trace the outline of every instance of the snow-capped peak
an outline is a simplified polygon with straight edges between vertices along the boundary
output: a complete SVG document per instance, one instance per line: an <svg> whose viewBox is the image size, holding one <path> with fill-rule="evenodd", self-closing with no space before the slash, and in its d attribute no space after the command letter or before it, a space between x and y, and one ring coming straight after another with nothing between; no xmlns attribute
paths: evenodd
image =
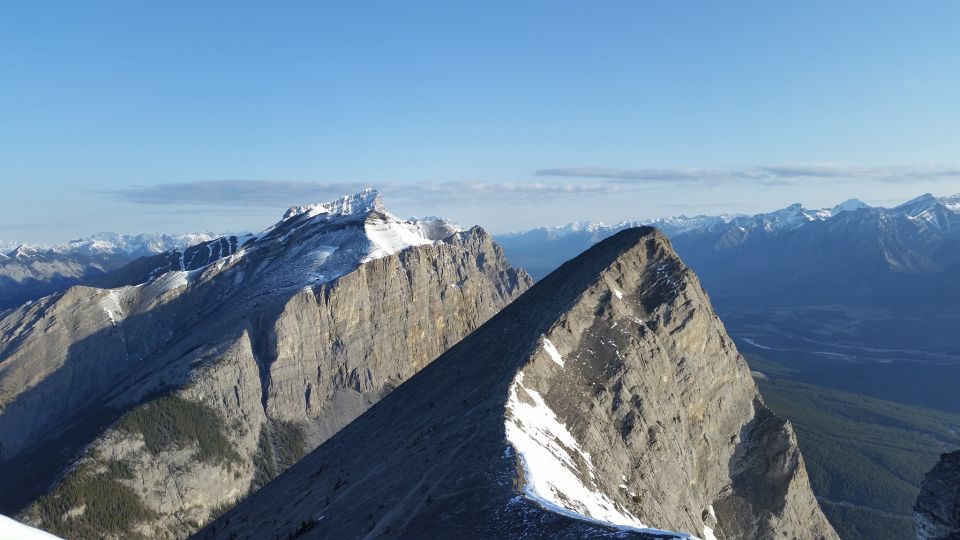
<svg viewBox="0 0 960 540"><path fill-rule="evenodd" d="M190 253L171 253L180 256L179 263L167 264L150 273L143 283L109 290L102 306L107 318L115 325L127 316L129 306L150 306L229 273L223 282L233 284L239 295L236 300L257 298L267 294L283 294L328 283L370 262L415 246L427 245L447 239L461 230L448 221L437 218L404 221L391 214L384 208L376 191L366 190L355 195L343 197L329 203L292 208L283 219L256 236L222 238L196 246Z"/></svg>
<svg viewBox="0 0 960 540"><path fill-rule="evenodd" d="M864 208L870 208L870 206L860 200L855 198L852 198L837 205L831 209L831 213L835 215L844 212L852 212Z"/></svg>
<svg viewBox="0 0 960 540"><path fill-rule="evenodd" d="M363 214L372 211L385 211L378 190L368 188L356 194L345 196L330 202L303 206L291 206L283 216L283 221L288 219L306 214L311 217L324 214L328 214L337 216Z"/></svg>
<svg viewBox="0 0 960 540"><path fill-rule="evenodd" d="M23 259L34 258L39 255L77 255L97 258L107 256L120 255L132 258L157 254L176 249L182 249L218 238L216 234L207 232L186 234L142 234L132 235L109 232L102 232L83 238L72 240L65 243L52 245L36 244L21 244L0 242L0 248L9 249L14 246L5 257Z"/></svg>
<svg viewBox="0 0 960 540"><path fill-rule="evenodd" d="M937 197L929 193L926 193L902 204L894 208L908 213L914 213L918 211L924 211L929 210L937 206L941 206L953 212L960 212L960 194L950 195L952 196Z"/></svg>
<svg viewBox="0 0 960 540"><path fill-rule="evenodd" d="M294 231L311 229L315 225L322 226L331 220L364 218L363 231L367 241L367 249L359 253L358 264L390 255L412 246L429 244L446 238L463 229L446 220L435 217L419 219L414 218L404 221L389 212L383 204L378 190L368 188L356 194L344 196L331 202L302 206L292 206L284 215L283 219L263 233L260 237L265 239L282 231L284 242L294 234L303 235Z"/></svg>
<svg viewBox="0 0 960 540"><path fill-rule="evenodd" d="M941 203L941 199L939 199L930 193L926 193L895 207L894 210L899 211L908 215L915 216L921 213L926 212L934 208Z"/></svg>
<svg viewBox="0 0 960 540"><path fill-rule="evenodd" d="M280 221L250 239L237 242L238 249L216 263L219 268L227 268L254 253L267 250L275 254L269 259L279 265L275 271L262 270L270 275L270 290L282 290L320 284L336 278L367 262L391 255L410 247L429 244L445 239L462 230L455 225L439 218L404 221L390 213L384 206L376 189L367 189L359 193L342 197L327 203L291 207Z"/></svg>
<svg viewBox="0 0 960 540"><path fill-rule="evenodd" d="M161 253L175 249L182 249L218 238L220 235L209 232L170 235L166 234L139 234L135 235L119 234L112 232L101 232L89 237L70 241L65 244L53 247L54 251L61 253L78 253L86 255L117 254L127 254L133 256L149 255Z"/></svg>
<svg viewBox="0 0 960 540"><path fill-rule="evenodd" d="M36 247L24 244L21 244L9 253L8 254L9 258L20 259L32 257L42 250Z"/></svg>

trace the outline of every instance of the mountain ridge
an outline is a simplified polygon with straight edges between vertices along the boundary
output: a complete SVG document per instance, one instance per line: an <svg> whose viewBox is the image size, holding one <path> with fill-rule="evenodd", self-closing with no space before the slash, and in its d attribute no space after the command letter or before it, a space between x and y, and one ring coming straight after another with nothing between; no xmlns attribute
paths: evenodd
<svg viewBox="0 0 960 540"><path fill-rule="evenodd" d="M627 229L599 243L540 282L277 479L200 532L194 538L252 538L285 534L302 538L381 536L414 537L445 536L591 538L678 538L695 536L752 537L791 533L800 538L837 538L814 501L790 425L763 407L747 368L719 324L693 274L674 256L667 240L651 228ZM538 451L558 466L556 475L537 470L546 461L526 459Z"/></svg>
<svg viewBox="0 0 960 540"><path fill-rule="evenodd" d="M420 223L400 221L381 207L346 213L314 210L289 216L256 237L209 256L202 266L188 270L173 269L137 284L108 289L77 287L22 307L0 318L0 438L3 442L0 467L16 487L39 485L40 493L4 492L4 511L20 510L23 520L68 537L125 537L132 534L183 536L290 465L303 452L320 443L502 307L530 284L527 275L510 267L489 234L477 227L463 232L441 222ZM72 494L103 481L114 482L109 492L134 513L115 518L98 506L83 506ZM47 489L57 472L66 472ZM136 471L134 483L125 471Z"/></svg>

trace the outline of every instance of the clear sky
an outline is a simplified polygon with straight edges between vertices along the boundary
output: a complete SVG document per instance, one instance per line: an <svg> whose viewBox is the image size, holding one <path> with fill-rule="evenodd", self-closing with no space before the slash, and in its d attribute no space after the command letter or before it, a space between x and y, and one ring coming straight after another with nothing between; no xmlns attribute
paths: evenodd
<svg viewBox="0 0 960 540"><path fill-rule="evenodd" d="M0 6L0 240L55 242L106 230L129 233L258 230L277 220L288 205L323 201L365 186L380 187L386 203L398 216L441 214L468 226L477 222L495 232L580 220L616 221L686 213L760 212L799 202L819 208L853 197L888 206L928 191L942 195L960 191L960 1L714 1L534 2L92 1L11 0Z"/></svg>

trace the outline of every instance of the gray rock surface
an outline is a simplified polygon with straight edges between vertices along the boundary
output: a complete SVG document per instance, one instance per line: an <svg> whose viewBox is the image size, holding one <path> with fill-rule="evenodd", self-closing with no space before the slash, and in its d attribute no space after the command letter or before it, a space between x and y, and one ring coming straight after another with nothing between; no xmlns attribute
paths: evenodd
<svg viewBox="0 0 960 540"><path fill-rule="evenodd" d="M699 537L837 539L813 496L791 426L764 407L746 365L717 318L695 276L681 263L664 237L652 228L627 229L601 242L555 271L282 475L197 534L195 538L594 538L613 537L672 538L688 534Z"/></svg>
<svg viewBox="0 0 960 540"><path fill-rule="evenodd" d="M926 475L914 509L914 516L918 540L960 540L960 450L949 453L944 453L936 465Z"/></svg>
<svg viewBox="0 0 960 540"><path fill-rule="evenodd" d="M238 252L233 245L204 267L166 273L144 284L112 289L78 287L20 308L0 319L0 471L10 481L0 496L5 514L19 511L25 521L71 538L183 537L281 472L505 306L532 283L525 273L512 269L488 234L478 227L461 233L442 223L407 223L388 215L376 199L332 217L315 211L291 215ZM422 230L421 243L389 255L382 248L404 244L376 242L396 231Z"/></svg>

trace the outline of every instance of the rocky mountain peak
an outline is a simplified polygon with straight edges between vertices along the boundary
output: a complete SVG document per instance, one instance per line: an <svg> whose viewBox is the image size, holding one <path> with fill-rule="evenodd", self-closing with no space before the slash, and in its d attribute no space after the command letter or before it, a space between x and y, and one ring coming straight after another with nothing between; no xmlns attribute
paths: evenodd
<svg viewBox="0 0 960 540"><path fill-rule="evenodd" d="M40 253L41 249L30 246L25 244L21 244L8 253L8 257L21 260L33 257Z"/></svg>
<svg viewBox="0 0 960 540"><path fill-rule="evenodd" d="M340 216L364 214L373 211L385 211L380 194L377 190L368 188L356 194L344 196L329 202L303 206L291 206L284 215L283 220L303 215L313 216L327 214L334 216Z"/></svg>

